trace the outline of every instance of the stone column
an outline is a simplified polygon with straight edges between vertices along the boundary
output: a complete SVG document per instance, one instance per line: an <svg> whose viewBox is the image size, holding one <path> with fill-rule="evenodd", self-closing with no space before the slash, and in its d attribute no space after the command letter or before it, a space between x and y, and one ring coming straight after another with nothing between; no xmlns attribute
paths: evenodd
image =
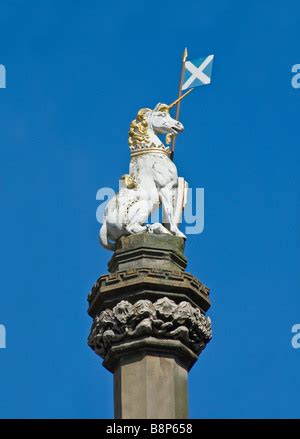
<svg viewBox="0 0 300 439"><path fill-rule="evenodd" d="M185 271L187 262L184 253L184 240L170 235L140 234L120 238L117 248L108 265L110 273L100 277L93 287L89 295L89 313L94 320L88 342L92 349L103 358L103 365L114 374L114 395L115 417L121 419L157 419L161 418L176 419L185 419L188 415L188 372L211 337L211 321L204 315L210 306L209 297L209 289L193 276Z"/></svg>

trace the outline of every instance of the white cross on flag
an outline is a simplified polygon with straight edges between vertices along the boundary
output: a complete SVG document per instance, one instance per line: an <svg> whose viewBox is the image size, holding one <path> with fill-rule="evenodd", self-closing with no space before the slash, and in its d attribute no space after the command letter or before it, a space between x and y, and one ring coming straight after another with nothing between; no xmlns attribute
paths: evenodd
<svg viewBox="0 0 300 439"><path fill-rule="evenodd" d="M201 58L193 61L186 61L184 67L185 67L183 84L182 86L182 90L185 90L189 88L201 85L206 85L210 84L211 80L212 67L214 55L210 55L205 58Z"/></svg>

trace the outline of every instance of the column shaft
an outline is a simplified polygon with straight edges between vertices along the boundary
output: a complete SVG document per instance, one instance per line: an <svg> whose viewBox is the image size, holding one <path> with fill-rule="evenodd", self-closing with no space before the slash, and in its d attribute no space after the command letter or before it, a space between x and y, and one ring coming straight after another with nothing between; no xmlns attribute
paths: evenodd
<svg viewBox="0 0 300 439"><path fill-rule="evenodd" d="M186 368L182 366L174 356L152 355L132 355L116 367L114 374L114 392L115 418L122 419L185 419L188 415L188 373Z"/></svg>

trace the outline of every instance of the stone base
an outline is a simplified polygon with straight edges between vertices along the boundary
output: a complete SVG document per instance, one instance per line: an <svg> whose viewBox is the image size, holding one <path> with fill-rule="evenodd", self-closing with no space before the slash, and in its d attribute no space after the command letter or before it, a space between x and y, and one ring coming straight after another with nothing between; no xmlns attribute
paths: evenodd
<svg viewBox="0 0 300 439"><path fill-rule="evenodd" d="M116 250L108 264L109 271L112 272L151 267L159 269L163 266L165 270L184 270L187 265L187 261L183 253L184 249L184 239L169 235L159 235L144 233L135 235L123 236L118 240Z"/></svg>

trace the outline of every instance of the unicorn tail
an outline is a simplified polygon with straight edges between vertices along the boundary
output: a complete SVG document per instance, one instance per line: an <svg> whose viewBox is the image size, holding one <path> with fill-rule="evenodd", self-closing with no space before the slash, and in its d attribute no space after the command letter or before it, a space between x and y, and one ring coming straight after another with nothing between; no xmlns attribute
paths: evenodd
<svg viewBox="0 0 300 439"><path fill-rule="evenodd" d="M102 246L107 249L114 251L116 247L116 243L113 243L108 240L107 229L107 224L105 220L104 221L101 227L99 235L99 239Z"/></svg>

